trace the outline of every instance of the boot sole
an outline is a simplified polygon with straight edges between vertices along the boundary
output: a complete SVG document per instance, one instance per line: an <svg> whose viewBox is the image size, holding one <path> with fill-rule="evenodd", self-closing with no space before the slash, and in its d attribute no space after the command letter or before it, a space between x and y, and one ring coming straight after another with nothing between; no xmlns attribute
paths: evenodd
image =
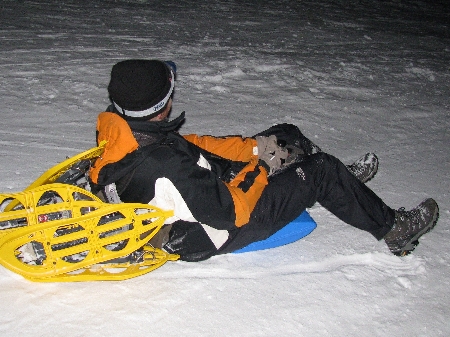
<svg viewBox="0 0 450 337"><path fill-rule="evenodd" d="M378 170L379 162L378 157L373 153L368 154L371 156L373 156L373 164L374 164L371 172L369 176L362 180L363 183L366 183L373 179L376 174L377 174Z"/></svg>
<svg viewBox="0 0 450 337"><path fill-rule="evenodd" d="M416 248L419 243L419 238L423 235L429 232L434 228L437 223L439 216L439 209L437 205L436 210L436 211L433 217L432 221L430 221L429 225L424 228L414 236L405 244L401 246L398 250L394 251L391 250L394 255L401 256L406 256L410 254Z"/></svg>
<svg viewBox="0 0 450 337"><path fill-rule="evenodd" d="M367 153L362 157L352 164L347 166L347 167L352 173L354 175L363 183L367 183L368 181L372 180L378 171L379 161L377 156L373 153ZM367 165L371 165L371 170L369 174L365 177L361 178L357 176L357 172L353 172L352 166L356 166L355 163L358 162L357 166L358 165L367 166Z"/></svg>

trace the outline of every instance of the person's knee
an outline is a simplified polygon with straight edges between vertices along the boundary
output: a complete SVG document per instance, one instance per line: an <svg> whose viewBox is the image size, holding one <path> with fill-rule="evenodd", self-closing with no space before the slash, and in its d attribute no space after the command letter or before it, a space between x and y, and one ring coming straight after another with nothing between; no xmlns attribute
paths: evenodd
<svg viewBox="0 0 450 337"><path fill-rule="evenodd" d="M296 125L287 123L283 123L281 124L277 124L276 126L279 130L280 133L283 133L287 135L297 135L301 134L300 130Z"/></svg>
<svg viewBox="0 0 450 337"><path fill-rule="evenodd" d="M288 144L293 145L295 141L300 139L302 136L302 134L297 126L292 124L285 123L281 124L277 124L272 126L268 129L261 132L252 137L260 136L264 136L269 137L267 136L275 135L279 141L280 140L284 141Z"/></svg>
<svg viewBox="0 0 450 337"><path fill-rule="evenodd" d="M320 153L316 153L309 156L308 161L310 161L312 166L316 169L315 170L323 173L320 175L327 175L336 173L338 169L339 164L339 160L335 157L329 154L322 152L318 152Z"/></svg>
<svg viewBox="0 0 450 337"><path fill-rule="evenodd" d="M276 136L278 140L285 144L282 145L292 145L296 146L303 137L304 137L300 130L296 125L285 123L282 124L278 124L271 127L271 134Z"/></svg>

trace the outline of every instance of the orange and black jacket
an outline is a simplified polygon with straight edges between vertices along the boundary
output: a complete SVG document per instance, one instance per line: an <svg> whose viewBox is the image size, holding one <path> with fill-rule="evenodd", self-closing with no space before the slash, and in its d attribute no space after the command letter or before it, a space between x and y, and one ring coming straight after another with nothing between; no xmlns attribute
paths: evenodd
<svg viewBox="0 0 450 337"><path fill-rule="evenodd" d="M90 173L91 180L96 184L102 186L115 182L122 202L134 202L149 203L165 208L173 209L175 213L174 221L179 219L206 225L216 230L233 230L246 224L250 220L250 215L268 182L266 169L258 164L256 139L237 137L221 137L190 135L182 136L175 131L184 120L184 114L170 122L146 122L126 121L114 112L103 112L98 116L97 127L97 142L108 141L104 153L95 163Z"/></svg>

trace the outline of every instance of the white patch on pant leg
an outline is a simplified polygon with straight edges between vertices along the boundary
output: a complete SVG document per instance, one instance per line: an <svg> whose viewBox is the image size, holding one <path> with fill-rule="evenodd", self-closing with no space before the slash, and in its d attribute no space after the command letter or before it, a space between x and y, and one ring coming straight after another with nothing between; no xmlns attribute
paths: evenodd
<svg viewBox="0 0 450 337"><path fill-rule="evenodd" d="M228 240L229 236L229 234L227 230L219 230L204 224L201 224L203 228L217 249L218 249Z"/></svg>
<svg viewBox="0 0 450 337"><path fill-rule="evenodd" d="M210 171L211 171L211 167L210 163L206 160L206 157L205 159L201 153L198 161L197 164L197 165L201 167L209 170Z"/></svg>
<svg viewBox="0 0 450 337"><path fill-rule="evenodd" d="M201 223L195 218L181 195L173 183L167 178L158 178L155 183L155 196L149 203L149 204L165 210L173 210L175 215L165 220L165 224L170 224L178 220L184 220L190 222L196 222L200 223L207 234L217 249L218 249L227 241L229 234L227 230L219 230Z"/></svg>

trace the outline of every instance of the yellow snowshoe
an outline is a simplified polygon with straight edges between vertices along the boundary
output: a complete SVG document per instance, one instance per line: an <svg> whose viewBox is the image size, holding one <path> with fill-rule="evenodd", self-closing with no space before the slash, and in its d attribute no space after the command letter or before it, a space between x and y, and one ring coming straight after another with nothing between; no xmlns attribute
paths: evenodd
<svg viewBox="0 0 450 337"><path fill-rule="evenodd" d="M170 254L148 244L163 226L165 220L173 215L173 211L164 211L148 204L130 203L111 204L103 202L89 191L87 173L93 161L103 152L104 144L70 158L48 170L22 192L9 194L0 194L0 264L30 280L46 282L59 281L122 280L148 273L170 260L178 260L178 255Z"/></svg>

